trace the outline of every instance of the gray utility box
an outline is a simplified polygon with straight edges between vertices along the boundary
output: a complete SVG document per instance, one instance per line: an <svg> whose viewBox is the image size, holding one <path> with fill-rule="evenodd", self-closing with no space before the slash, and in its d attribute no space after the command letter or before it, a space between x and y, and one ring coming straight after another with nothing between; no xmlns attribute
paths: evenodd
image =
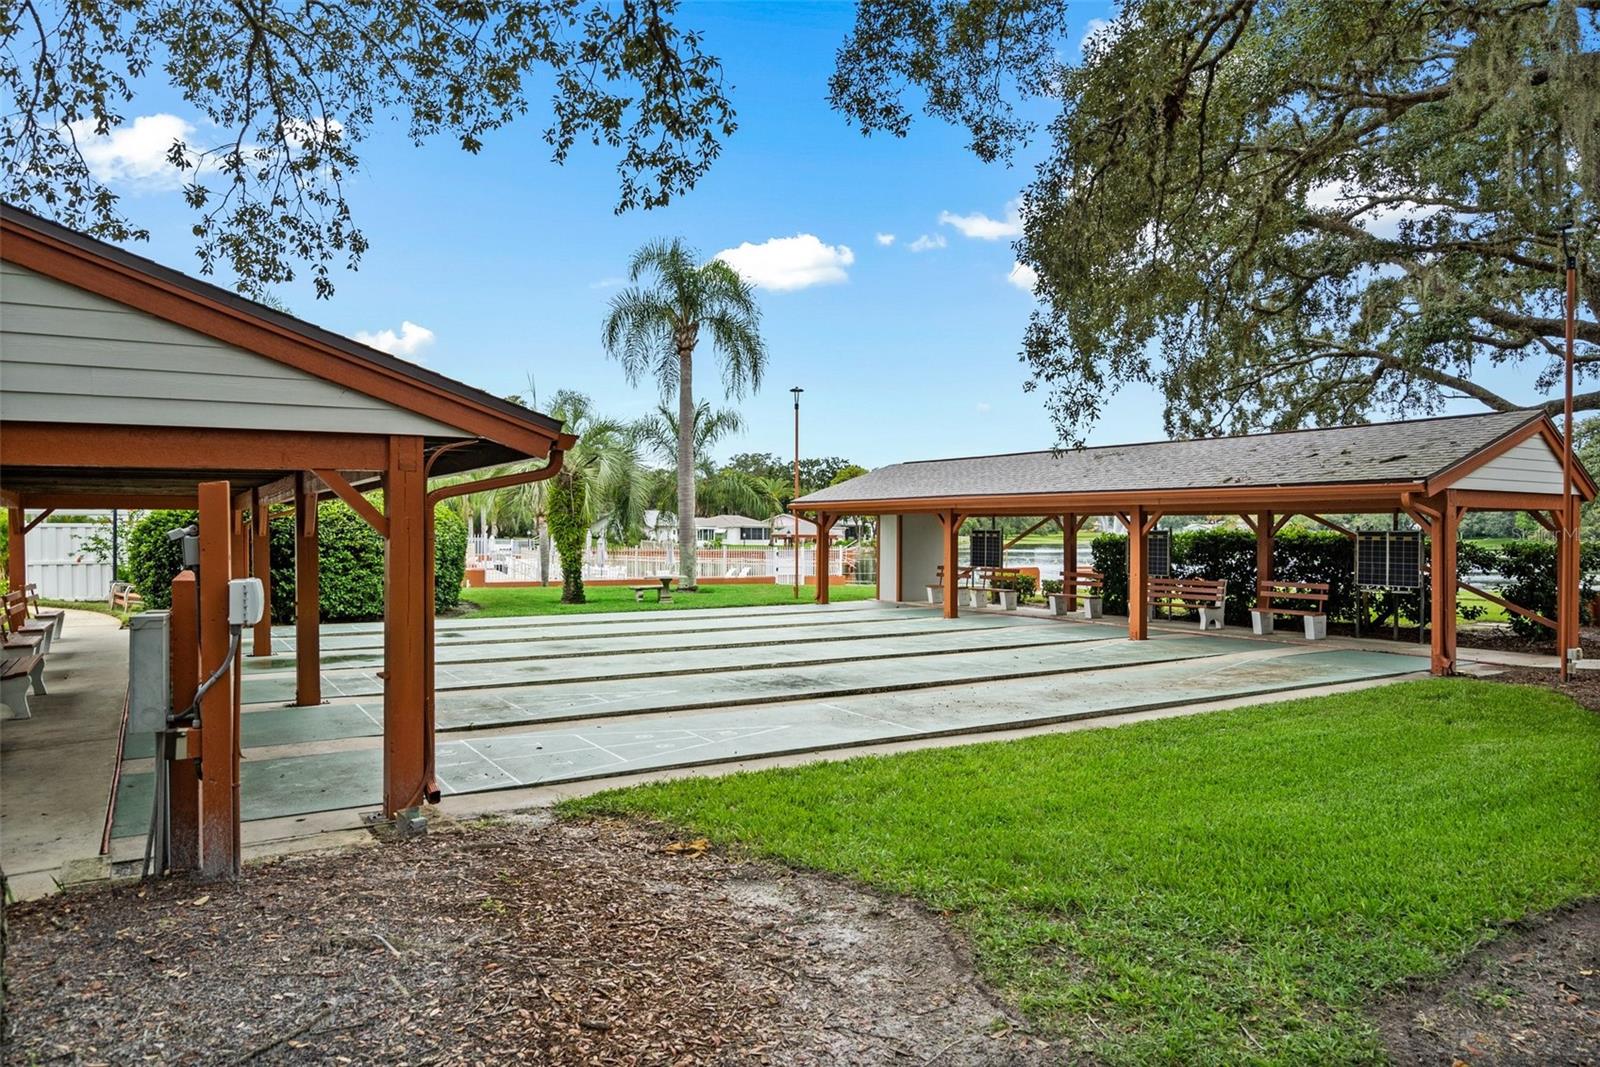
<svg viewBox="0 0 1600 1067"><path fill-rule="evenodd" d="M129 733L154 733L166 730L171 712L170 663L170 612L162 610L143 612L129 617Z"/></svg>

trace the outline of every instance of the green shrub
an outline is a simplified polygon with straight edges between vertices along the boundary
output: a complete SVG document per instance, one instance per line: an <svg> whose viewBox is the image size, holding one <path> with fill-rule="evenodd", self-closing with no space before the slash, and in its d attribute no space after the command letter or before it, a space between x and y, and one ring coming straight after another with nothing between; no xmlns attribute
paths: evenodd
<svg viewBox="0 0 1600 1067"><path fill-rule="evenodd" d="M171 608L171 582L183 568L181 543L167 539L168 532L197 521L197 512L190 510L155 510L147 513L132 526L128 533L128 571L130 580L148 608L162 609Z"/></svg>
<svg viewBox="0 0 1600 1067"><path fill-rule="evenodd" d="M1016 590L1020 600L1030 599L1035 595L1036 585L1034 576L1030 574L1017 574L996 579L991 584L995 588Z"/></svg>
<svg viewBox="0 0 1600 1067"><path fill-rule="evenodd" d="M329 621L358 621L383 617L385 544L381 536L342 502L330 501L318 506L319 606L322 619ZM181 567L181 548L166 539L166 531L196 520L195 511L155 511L142 518L129 533L129 564L135 585L150 607L170 607L170 582ZM435 511L435 610L448 610L459 603L467 543L465 523L442 504ZM275 623L290 623L295 616L294 517L288 515L272 519L269 526L272 616ZM374 494L374 500L381 508L381 496Z"/></svg>
<svg viewBox="0 0 1600 1067"><path fill-rule="evenodd" d="M1499 593L1506 600L1549 618L1555 618L1557 603L1556 546L1553 541L1519 540L1493 546L1482 546L1464 543L1458 548L1458 568L1464 574L1470 571L1501 574L1506 580ZM1580 547L1582 576L1579 597L1581 622L1590 622L1588 602L1594 596L1593 575L1600 566L1600 545L1584 541ZM1514 613L1509 613L1509 625L1519 635L1530 638L1549 638L1553 634L1548 628Z"/></svg>

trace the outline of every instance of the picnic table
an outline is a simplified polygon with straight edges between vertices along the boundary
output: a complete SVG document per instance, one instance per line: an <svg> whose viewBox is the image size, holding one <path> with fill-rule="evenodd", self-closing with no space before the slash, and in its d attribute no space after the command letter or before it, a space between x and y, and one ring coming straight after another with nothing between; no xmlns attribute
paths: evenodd
<svg viewBox="0 0 1600 1067"><path fill-rule="evenodd" d="M646 593L655 590L657 602L669 602L673 599L671 587L676 578L672 575L658 575L650 582L628 586L634 593L636 602L642 602Z"/></svg>

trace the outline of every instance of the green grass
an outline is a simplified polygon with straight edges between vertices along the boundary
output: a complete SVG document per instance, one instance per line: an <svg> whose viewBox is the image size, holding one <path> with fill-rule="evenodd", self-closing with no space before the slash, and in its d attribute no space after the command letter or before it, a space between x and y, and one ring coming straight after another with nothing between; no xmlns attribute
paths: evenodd
<svg viewBox="0 0 1600 1067"><path fill-rule="evenodd" d="M104 601L76 601L40 598L39 606L65 608L94 612L110 616L125 624L130 615L142 612L145 608L141 605L136 607L131 611L125 611L112 607Z"/></svg>
<svg viewBox="0 0 1600 1067"><path fill-rule="evenodd" d="M644 786L566 802L564 812L641 814L792 865L846 875L946 912L971 935L980 968L1030 1019L1111 1061L1136 1063L1381 1062L1384 1055L1364 1010L1375 995L1408 977L1443 973L1505 923L1600 890L1600 719L1550 691L1467 680L1437 680L1121 727Z"/></svg>
<svg viewBox="0 0 1600 1067"><path fill-rule="evenodd" d="M557 584L547 587L515 588L472 588L462 591L463 617L491 617L625 611L657 611L792 604L815 602L815 587L801 587L798 602L792 585L702 585L695 593L675 592L670 603L657 604L654 593L647 593L644 602L636 602L632 590L625 586L586 586L587 603L581 604L560 604L561 586ZM834 603L872 599L876 593L872 585L836 585L829 590Z"/></svg>

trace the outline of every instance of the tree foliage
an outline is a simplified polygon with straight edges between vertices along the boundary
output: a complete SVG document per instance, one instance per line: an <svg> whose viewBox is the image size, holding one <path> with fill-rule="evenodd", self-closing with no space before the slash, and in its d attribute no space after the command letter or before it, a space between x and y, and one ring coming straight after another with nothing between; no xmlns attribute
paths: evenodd
<svg viewBox="0 0 1600 1067"><path fill-rule="evenodd" d="M1061 107L1049 130L1051 146L1024 198L1020 261L1037 273L1038 306L1024 339L1023 356L1064 440L1078 441L1119 386L1146 381L1164 392L1168 432L1189 435L1358 421L1375 408L1398 414L1431 412L1458 396L1501 410L1528 402L1557 382L1562 324L1561 224L1575 223L1581 281L1578 364L1585 379L1600 365L1600 201L1600 2L1569 0L1487 5L1440 0L1128 0L1113 24L1087 38L1082 63L1047 78ZM1008 73L993 52L970 44L940 59L926 44L965 30L993 34L1001 27L924 4L935 26L899 26L867 5L857 25L872 43L841 54L841 72L853 93L835 104L866 126L903 132L903 110L880 116L849 103L878 92L893 102L908 83L928 89L931 111L967 124L996 106L977 86ZM1502 395L1481 384L1485 367L1518 366L1528 392ZM921 47L920 64L877 60ZM1600 391L1586 391L1578 406L1600 408Z"/></svg>
<svg viewBox="0 0 1600 1067"><path fill-rule="evenodd" d="M142 81L164 79L211 130L173 140L167 160L182 173L203 272L229 267L240 290L254 295L295 277L297 264L308 263L319 296L331 294L330 264L358 265L368 243L346 199L345 181L362 166L361 146L381 119L398 119L416 145L441 136L476 154L490 134L535 108L543 86L551 94L544 138L558 164L583 140L618 152L619 209L661 206L695 185L736 127L717 59L703 51L701 36L676 24L677 0L481 0L426 3L415 0L250 0L120 0L112 5L59 0L17 0L0 12L0 91L7 97L0 135L7 200L37 208L95 236L118 241L146 238L86 157L85 142L117 128Z"/></svg>
<svg viewBox="0 0 1600 1067"><path fill-rule="evenodd" d="M562 469L547 483L546 504L549 530L560 559L563 578L562 603L585 603L582 575L583 558L589 531L601 522L626 526L636 523L636 516L626 513L643 506L644 472L640 465L632 426L595 414L589 396L563 389L552 396L550 414L562 420L565 431L579 435L576 445L566 452Z"/></svg>

